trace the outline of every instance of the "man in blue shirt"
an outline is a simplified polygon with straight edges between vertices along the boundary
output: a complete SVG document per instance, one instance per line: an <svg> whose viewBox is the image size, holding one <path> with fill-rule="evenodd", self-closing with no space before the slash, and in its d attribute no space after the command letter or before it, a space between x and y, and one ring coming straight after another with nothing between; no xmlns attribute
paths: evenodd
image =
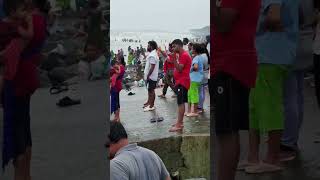
<svg viewBox="0 0 320 180"><path fill-rule="evenodd" d="M239 168L244 168L247 173L257 173L272 172L281 170L279 154L280 152L280 141L284 125L283 90L284 82L290 67L295 59L299 35L299 0L262 0L260 15L257 31L256 44L259 65L256 86L251 92L250 97L250 144L248 162L239 166ZM260 164L259 151L260 133L268 133L268 152L264 161Z"/></svg>

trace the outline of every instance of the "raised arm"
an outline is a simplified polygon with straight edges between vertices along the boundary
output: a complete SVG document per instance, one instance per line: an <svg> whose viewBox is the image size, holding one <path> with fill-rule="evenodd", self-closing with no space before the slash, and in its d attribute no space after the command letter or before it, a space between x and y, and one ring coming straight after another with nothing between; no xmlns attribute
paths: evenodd
<svg viewBox="0 0 320 180"><path fill-rule="evenodd" d="M31 40L33 38L34 34L34 28L32 15L30 14L31 15L27 15L26 20L27 24L27 28L25 28L21 26L18 27L18 32L21 37L25 40Z"/></svg>

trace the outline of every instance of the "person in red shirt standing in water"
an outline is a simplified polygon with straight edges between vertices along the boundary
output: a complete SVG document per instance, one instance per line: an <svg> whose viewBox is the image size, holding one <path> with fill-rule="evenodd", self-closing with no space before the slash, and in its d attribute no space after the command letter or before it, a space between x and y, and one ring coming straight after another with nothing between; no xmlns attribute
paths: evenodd
<svg viewBox="0 0 320 180"><path fill-rule="evenodd" d="M177 57L174 61L173 60L175 69L174 72L174 77L176 85L177 98L178 108L178 117L176 124L173 125L169 131L172 132L181 131L183 128L183 121L185 110L185 103L188 103L188 91L190 87L190 74L191 64L192 60L188 52L183 49L183 43L181 40L177 39L172 42L172 47L174 52L178 54L178 60Z"/></svg>
<svg viewBox="0 0 320 180"><path fill-rule="evenodd" d="M215 107L214 112L211 112L215 122L215 131L217 138L217 143L216 145L218 154L213 157L217 159L217 180L234 180L240 152L240 145L239 130L248 130L249 126L249 98L250 88L254 87L256 79L257 69L257 55L255 45L255 39L261 1L259 0L215 0L211 5L211 24L212 44L211 49L212 54L210 71L211 77L210 90L214 100L210 105Z"/></svg>

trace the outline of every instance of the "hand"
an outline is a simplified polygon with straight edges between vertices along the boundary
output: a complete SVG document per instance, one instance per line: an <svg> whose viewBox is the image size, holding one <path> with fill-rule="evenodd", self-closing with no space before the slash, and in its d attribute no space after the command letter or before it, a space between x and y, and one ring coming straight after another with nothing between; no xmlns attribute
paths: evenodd
<svg viewBox="0 0 320 180"><path fill-rule="evenodd" d="M222 0L216 0L216 7L221 7Z"/></svg>
<svg viewBox="0 0 320 180"><path fill-rule="evenodd" d="M31 13L26 13L25 20L26 21L28 25L32 25L33 22L33 18Z"/></svg>

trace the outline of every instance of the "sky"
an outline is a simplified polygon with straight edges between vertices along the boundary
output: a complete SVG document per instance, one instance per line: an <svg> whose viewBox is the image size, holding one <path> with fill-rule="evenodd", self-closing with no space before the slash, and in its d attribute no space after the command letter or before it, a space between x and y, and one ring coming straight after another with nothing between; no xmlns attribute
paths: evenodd
<svg viewBox="0 0 320 180"><path fill-rule="evenodd" d="M210 0L110 0L110 17L111 25L110 23L111 30L131 30L135 31L144 30L154 30L174 32L187 32L191 29L196 29L204 27L209 26L210 22Z"/></svg>

